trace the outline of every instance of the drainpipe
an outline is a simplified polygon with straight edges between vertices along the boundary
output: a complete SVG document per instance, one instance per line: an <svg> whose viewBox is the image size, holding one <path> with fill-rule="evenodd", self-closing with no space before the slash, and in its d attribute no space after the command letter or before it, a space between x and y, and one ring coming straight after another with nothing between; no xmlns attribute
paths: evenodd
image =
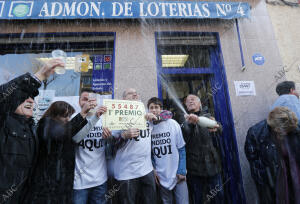
<svg viewBox="0 0 300 204"><path fill-rule="evenodd" d="M241 60L242 64L241 71L244 71L246 69L245 64L243 51L242 46L241 40L239 27L238 20L239 19L235 19L236 23L237 32L239 44L240 52L241 56Z"/></svg>

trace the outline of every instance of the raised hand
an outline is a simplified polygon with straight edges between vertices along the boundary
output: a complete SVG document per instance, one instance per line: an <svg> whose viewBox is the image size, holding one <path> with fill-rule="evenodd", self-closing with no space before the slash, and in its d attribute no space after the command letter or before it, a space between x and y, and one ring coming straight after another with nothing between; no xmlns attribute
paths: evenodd
<svg viewBox="0 0 300 204"><path fill-rule="evenodd" d="M96 114L98 118L102 115L107 112L107 107L103 106L101 106L97 109Z"/></svg>
<svg viewBox="0 0 300 204"><path fill-rule="evenodd" d="M54 73L54 69L59 66L63 67L65 66L64 62L60 59L54 58L56 59L52 59L45 63L43 65L35 75L38 79L42 81L46 79L51 75Z"/></svg>

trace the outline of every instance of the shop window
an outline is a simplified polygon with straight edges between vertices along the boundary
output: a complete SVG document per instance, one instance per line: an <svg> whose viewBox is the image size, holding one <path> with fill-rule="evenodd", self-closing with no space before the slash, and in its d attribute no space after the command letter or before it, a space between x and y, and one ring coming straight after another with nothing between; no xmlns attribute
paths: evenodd
<svg viewBox="0 0 300 204"><path fill-rule="evenodd" d="M191 93L198 95L201 99L202 107L203 112L208 112L214 116L215 112L213 100L214 85L212 85L213 67L213 51L217 46L217 41L216 36L210 33L172 32L169 33L163 32L158 34L156 39L158 56L159 70L159 79L162 85L160 90L160 96L163 100L165 108L170 110L174 113L175 118L179 120L182 110L179 109L172 97L172 92L170 95L170 89L173 89L173 91L183 104L186 96Z"/></svg>
<svg viewBox="0 0 300 204"><path fill-rule="evenodd" d="M171 68L208 68L211 66L209 50L209 46L216 45L217 42L214 36L189 35L188 36L180 34L172 35L165 34L158 36L157 41L158 45L157 47L161 63L161 67L166 69Z"/></svg>
<svg viewBox="0 0 300 204"><path fill-rule="evenodd" d="M0 39L1 46L0 55L1 64L0 65L0 70L2 74L0 77L0 84L4 83L15 77L27 72L34 73L42 63L48 60L52 57L51 52L56 49L60 49L66 52L67 56L66 66L66 70L65 74L55 74L43 83L42 89L50 89L56 91L56 96L71 96L78 95L81 88L92 88L92 75L94 68L99 69L113 69L113 49L114 37L112 33L108 35L94 36L77 36L76 38L73 36L51 36L35 38L37 37L17 38L10 37L8 42L5 38ZM80 70L76 70L76 59L81 57L85 57L88 58L86 67ZM95 68L95 60L100 57L102 58L100 63ZM112 90L102 92L98 91L102 94L112 94Z"/></svg>
<svg viewBox="0 0 300 204"><path fill-rule="evenodd" d="M16 35L6 35L0 36L0 73L0 84L5 83L14 78L27 72L34 73L47 61L52 58L52 51L58 49L63 50L66 54L66 66L63 74L58 71L47 79L42 85L40 89L40 94L36 99L37 101L42 94L47 95L46 99L44 98L41 104L38 104L41 110L45 110L53 100L64 100L69 102L74 106L78 106L78 98L81 89L85 88L93 90L101 95L105 95L111 98L113 94L114 52L114 33L78 34L66 33L68 34L58 34L45 34L42 36L29 35L22 36L22 34ZM103 87L102 79L106 78L110 87Z"/></svg>

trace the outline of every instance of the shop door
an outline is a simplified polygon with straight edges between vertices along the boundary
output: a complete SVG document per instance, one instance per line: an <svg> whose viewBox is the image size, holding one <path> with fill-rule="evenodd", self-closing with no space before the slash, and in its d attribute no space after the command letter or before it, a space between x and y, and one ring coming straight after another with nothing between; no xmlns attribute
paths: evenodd
<svg viewBox="0 0 300 204"><path fill-rule="evenodd" d="M222 159L223 172L222 173L226 203L245 203L245 198L244 193L235 133L225 72L217 33L194 33L160 32L156 34L156 38L159 98L163 99L164 108L172 111L174 115L174 119L181 123L183 119L183 112L177 102L184 104L185 97L189 94L194 94L200 97L203 111L211 114L223 125L223 132L220 138L213 142L219 151Z"/></svg>

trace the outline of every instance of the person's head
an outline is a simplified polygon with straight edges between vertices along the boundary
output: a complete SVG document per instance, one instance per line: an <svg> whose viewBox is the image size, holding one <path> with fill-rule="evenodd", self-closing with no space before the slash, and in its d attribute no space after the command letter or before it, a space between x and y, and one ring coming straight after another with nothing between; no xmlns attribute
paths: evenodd
<svg viewBox="0 0 300 204"><path fill-rule="evenodd" d="M297 91L296 92L295 83L292 81L286 81L279 83L276 87L276 91L279 96L283 95L284 94L291 94L297 96L299 99L299 95Z"/></svg>
<svg viewBox="0 0 300 204"><path fill-rule="evenodd" d="M149 112L154 114L155 115L159 115L161 113L163 106L163 105L160 99L156 97L153 97L149 99L147 105Z"/></svg>
<svg viewBox="0 0 300 204"><path fill-rule="evenodd" d="M202 108L200 98L198 96L191 94L187 96L185 100L185 104L187 108L188 112L192 112L192 113L200 111Z"/></svg>
<svg viewBox="0 0 300 204"><path fill-rule="evenodd" d="M277 138L281 139L292 131L296 129L297 127L298 120L296 114L289 109L285 107L277 107L269 113L267 121L268 124L275 133L276 133L277 137Z"/></svg>
<svg viewBox="0 0 300 204"><path fill-rule="evenodd" d="M63 123L67 123L72 115L75 113L75 109L69 104L63 101L57 101L53 103L52 103L50 107L48 109L44 114L42 117L42 118L49 117L52 119L59 121Z"/></svg>
<svg viewBox="0 0 300 204"><path fill-rule="evenodd" d="M15 111L15 113L19 115L23 115L27 117L28 118L33 116L33 113L34 101L30 96L29 98L25 100L22 104L19 105Z"/></svg>
<svg viewBox="0 0 300 204"><path fill-rule="evenodd" d="M89 93L95 93L90 89L82 89L81 92L79 99L79 104L82 109L84 105L88 102L89 98Z"/></svg>
<svg viewBox="0 0 300 204"><path fill-rule="evenodd" d="M123 93L123 99L126 100L130 100L135 101L139 100L139 95L138 95L136 90L133 88L130 88L126 89Z"/></svg>

